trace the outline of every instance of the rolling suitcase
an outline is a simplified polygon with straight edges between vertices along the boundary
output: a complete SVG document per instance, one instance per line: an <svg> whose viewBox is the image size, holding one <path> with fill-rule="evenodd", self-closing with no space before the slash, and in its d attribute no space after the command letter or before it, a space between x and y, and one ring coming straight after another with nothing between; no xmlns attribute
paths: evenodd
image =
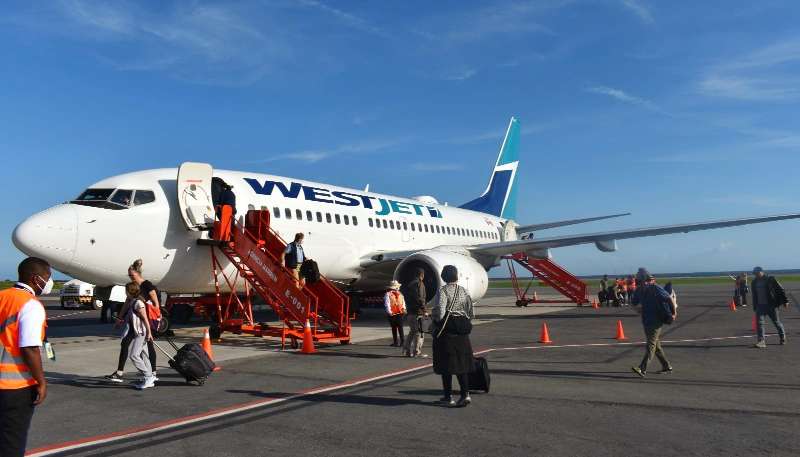
<svg viewBox="0 0 800 457"><path fill-rule="evenodd" d="M490 373L487 360L482 357L473 357L473 371L468 374L469 387L471 391L481 390L487 393L490 391L490 381L491 383Z"/></svg>
<svg viewBox="0 0 800 457"><path fill-rule="evenodd" d="M215 365L198 343L190 343L178 348L173 341L167 339L171 346L177 351L174 357L170 356L164 349L154 342L155 346L169 358L169 366L183 376L188 384L194 382L198 385L204 384L209 374L213 372Z"/></svg>

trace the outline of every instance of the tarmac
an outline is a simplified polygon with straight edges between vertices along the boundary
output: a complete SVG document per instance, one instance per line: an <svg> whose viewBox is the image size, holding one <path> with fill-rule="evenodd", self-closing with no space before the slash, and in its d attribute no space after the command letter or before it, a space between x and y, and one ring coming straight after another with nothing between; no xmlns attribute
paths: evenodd
<svg viewBox="0 0 800 457"><path fill-rule="evenodd" d="M800 455L800 366L800 312L796 309L782 310L789 343L779 347L776 336L769 336L767 350L753 349L752 308L729 311L730 287L699 285L678 288L680 307L677 321L665 329L665 350L676 371L659 376L657 360L645 380L629 371L643 356L643 333L638 315L628 307L595 309L570 305L516 307L510 290L492 290L476 309L478 320L471 336L474 350L488 359L492 375L491 393L472 393L473 405L458 410L439 406L441 380L431 372L430 359L404 358L391 343L389 328L379 310L370 310L354 323L353 344L320 346L313 356L279 348L275 342L249 336L223 337L223 343L214 345L214 356L222 367L202 387L189 386L159 358L159 382L155 388L137 392L130 384L109 384L100 377L113 371L120 342L112 326L97 324L98 311L56 310L57 304L48 305L50 341L54 343L58 360L45 366L50 383L47 401L35 413L28 446L30 455L158 456L260 456L291 453L312 456L410 455L615 456L795 456ZM199 323L176 329L178 342L198 341L204 325ZM542 322L548 323L552 345L537 343ZM614 340L617 319L624 324L627 341ZM800 283L788 283L787 288L800 296Z"/></svg>

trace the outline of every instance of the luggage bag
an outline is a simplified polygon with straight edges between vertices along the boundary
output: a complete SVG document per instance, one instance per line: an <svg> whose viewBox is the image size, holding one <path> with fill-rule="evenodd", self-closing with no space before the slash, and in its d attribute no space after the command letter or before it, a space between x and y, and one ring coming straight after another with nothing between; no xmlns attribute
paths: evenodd
<svg viewBox="0 0 800 457"><path fill-rule="evenodd" d="M487 394L490 390L490 381L491 383L490 373L487 360L483 357L473 357L473 371L468 374L469 387L471 391L483 390Z"/></svg>
<svg viewBox="0 0 800 457"><path fill-rule="evenodd" d="M188 384L194 382L198 385L203 385L216 366L199 344L195 343L190 343L178 348L172 340L166 339L169 343L176 351L174 358L158 345L154 341L155 346L169 358L169 366L183 376Z"/></svg>

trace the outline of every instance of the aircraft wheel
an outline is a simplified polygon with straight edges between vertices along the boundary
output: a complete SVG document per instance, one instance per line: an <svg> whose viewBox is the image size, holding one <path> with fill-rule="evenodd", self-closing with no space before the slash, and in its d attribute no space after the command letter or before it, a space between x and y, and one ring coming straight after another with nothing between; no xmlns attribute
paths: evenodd
<svg viewBox="0 0 800 457"><path fill-rule="evenodd" d="M155 331L156 336L162 336L166 334L169 329L170 325L170 323L169 318L162 314L162 316L158 323L158 327Z"/></svg>

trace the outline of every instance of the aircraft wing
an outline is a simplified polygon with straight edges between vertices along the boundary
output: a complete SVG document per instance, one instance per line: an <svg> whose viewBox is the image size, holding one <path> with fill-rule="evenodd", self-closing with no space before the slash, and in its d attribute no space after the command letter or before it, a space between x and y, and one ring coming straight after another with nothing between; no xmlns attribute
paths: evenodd
<svg viewBox="0 0 800 457"><path fill-rule="evenodd" d="M678 225L632 229L584 234L561 236L475 245L468 248L474 254L490 256L500 256L520 252L526 252L591 243L595 243L600 250L615 250L609 244L617 240L688 232L738 226L800 218L800 213L790 214L711 221Z"/></svg>
<svg viewBox="0 0 800 457"><path fill-rule="evenodd" d="M621 213L619 214L607 215L603 216L577 219L567 220L520 226L517 227L517 233L521 234L541 230L572 225L585 223L607 219L630 215L632 213Z"/></svg>

